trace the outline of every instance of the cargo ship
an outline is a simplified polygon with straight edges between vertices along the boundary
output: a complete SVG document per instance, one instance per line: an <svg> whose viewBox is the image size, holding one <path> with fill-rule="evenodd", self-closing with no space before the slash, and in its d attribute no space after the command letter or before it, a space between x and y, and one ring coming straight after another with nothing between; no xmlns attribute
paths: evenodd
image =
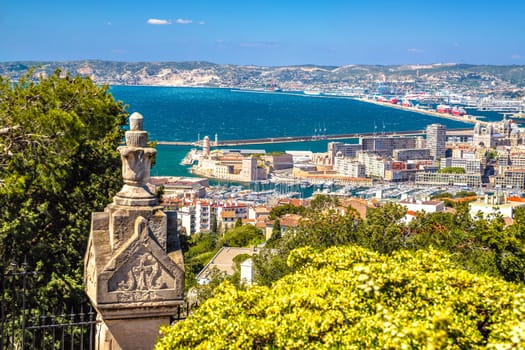
<svg viewBox="0 0 525 350"><path fill-rule="evenodd" d="M455 116L463 116L467 114L466 110L464 108L455 106L455 107L452 108L452 114Z"/></svg>
<svg viewBox="0 0 525 350"><path fill-rule="evenodd" d="M452 113L452 107L448 105L442 104L441 104L436 107L436 111L439 113L450 114Z"/></svg>

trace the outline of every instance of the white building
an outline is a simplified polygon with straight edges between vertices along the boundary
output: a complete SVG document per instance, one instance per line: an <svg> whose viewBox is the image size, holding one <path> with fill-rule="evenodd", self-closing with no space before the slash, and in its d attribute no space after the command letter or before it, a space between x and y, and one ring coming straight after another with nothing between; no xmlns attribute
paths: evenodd
<svg viewBox="0 0 525 350"><path fill-rule="evenodd" d="M446 147L446 126L439 124L432 124L427 126L426 133L427 138L426 139L427 148L429 148L431 157L435 160L441 159L441 158L445 157Z"/></svg>
<svg viewBox="0 0 525 350"><path fill-rule="evenodd" d="M418 212L433 213L438 212L442 212L446 209L443 201L427 200L428 201L416 200L412 198L407 198L407 199L400 201L399 204L405 207L407 210L404 220L407 223L414 219Z"/></svg>
<svg viewBox="0 0 525 350"><path fill-rule="evenodd" d="M358 155L358 160L365 168L365 175L369 177L374 177L385 178L385 171L390 169L391 162L376 154L369 152L362 151L357 153Z"/></svg>
<svg viewBox="0 0 525 350"><path fill-rule="evenodd" d="M525 202L518 202L508 201L507 196L505 195L500 195L490 196L486 195L483 199L473 202L469 204L470 209L470 213L472 217L476 217L480 212L484 218L489 218L494 215L502 215L503 217L514 218L514 212L517 207L525 207Z"/></svg>
<svg viewBox="0 0 525 350"><path fill-rule="evenodd" d="M438 212L442 212L446 209L443 201L428 200L426 201L411 199L406 199L399 202L399 204L407 208L408 211L419 212L431 213Z"/></svg>
<svg viewBox="0 0 525 350"><path fill-rule="evenodd" d="M358 178L366 176L365 166L357 160L353 158L344 157L342 153L338 151L338 153L334 159L334 165L333 167L336 172L341 175Z"/></svg>

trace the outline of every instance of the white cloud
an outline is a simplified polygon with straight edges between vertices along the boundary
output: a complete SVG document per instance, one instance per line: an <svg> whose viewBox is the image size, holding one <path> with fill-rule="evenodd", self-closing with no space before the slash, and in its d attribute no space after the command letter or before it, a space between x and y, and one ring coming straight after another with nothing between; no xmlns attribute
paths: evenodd
<svg viewBox="0 0 525 350"><path fill-rule="evenodd" d="M513 54L512 56L511 54L511 59L519 60L523 59L523 56L522 56L518 54Z"/></svg>
<svg viewBox="0 0 525 350"><path fill-rule="evenodd" d="M423 52L423 50L418 48L411 48L407 49L408 52L413 53L419 53Z"/></svg>
<svg viewBox="0 0 525 350"><path fill-rule="evenodd" d="M206 23L203 21L198 21L197 23L200 25L204 25Z"/></svg>
<svg viewBox="0 0 525 350"><path fill-rule="evenodd" d="M189 24L193 23L193 20L189 19L180 19L180 18L176 20L176 23L179 24Z"/></svg>
<svg viewBox="0 0 525 350"><path fill-rule="evenodd" d="M159 19L151 18L147 20L148 25L149 24L156 25L167 25L171 24L171 21L163 19Z"/></svg>

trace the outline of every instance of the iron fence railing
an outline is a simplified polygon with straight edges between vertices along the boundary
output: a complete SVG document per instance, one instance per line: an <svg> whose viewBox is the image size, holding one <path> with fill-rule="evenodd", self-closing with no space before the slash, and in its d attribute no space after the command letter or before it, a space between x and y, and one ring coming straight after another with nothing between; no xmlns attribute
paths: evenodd
<svg viewBox="0 0 525 350"><path fill-rule="evenodd" d="M28 306L27 298L28 292L34 287L32 277L38 275L39 271L32 271L25 260L22 264L11 263L5 264L0 263L0 310L1 314L0 325L0 350L41 349L87 349L91 350L96 348L96 313L88 303L79 306L77 310L53 312L43 311L48 309L41 303L42 309L37 309ZM171 319L172 322L183 320L188 316L196 305L191 305L186 302L178 307Z"/></svg>

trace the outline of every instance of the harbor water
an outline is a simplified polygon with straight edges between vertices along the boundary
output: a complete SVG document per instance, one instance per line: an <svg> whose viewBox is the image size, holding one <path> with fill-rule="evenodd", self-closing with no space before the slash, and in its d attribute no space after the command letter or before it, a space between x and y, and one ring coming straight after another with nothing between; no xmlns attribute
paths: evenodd
<svg viewBox="0 0 525 350"><path fill-rule="evenodd" d="M110 91L116 99L124 102L129 112L140 112L144 117L144 127L149 133L151 141L196 141L208 135L213 142L216 133L219 140L229 140L287 136L317 136L346 133L396 131L425 129L428 124L439 123L451 128L465 128L473 125L412 112L376 105L344 97L303 95L295 93L257 92L227 89L127 86L112 86ZM190 176L189 169L179 163L192 147L180 146L157 145L158 153L156 163L151 173L155 176ZM264 149L268 152L291 150L303 150L317 152L326 152L328 140L320 140L316 141L242 146L246 149ZM349 143L357 143L355 139L341 141ZM497 119L499 115L488 115L487 118Z"/></svg>

